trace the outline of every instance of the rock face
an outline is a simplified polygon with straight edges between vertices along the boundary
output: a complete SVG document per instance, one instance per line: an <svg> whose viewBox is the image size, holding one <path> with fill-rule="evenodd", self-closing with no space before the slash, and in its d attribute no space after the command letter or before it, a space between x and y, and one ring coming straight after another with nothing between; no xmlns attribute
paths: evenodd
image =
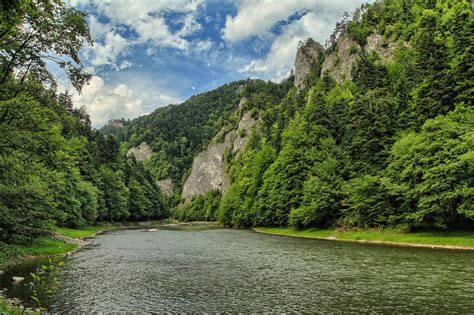
<svg viewBox="0 0 474 315"><path fill-rule="evenodd" d="M218 143L210 145L207 150L198 154L194 159L191 172L184 185L182 193L182 199L191 200L193 196L201 195L209 191L216 190L225 190L227 187L227 182L226 175L223 168L223 159L225 150L230 144L225 141L222 143Z"/></svg>
<svg viewBox="0 0 474 315"><path fill-rule="evenodd" d="M247 113L244 113L239 123L238 129L233 141L233 145L232 152L235 153L239 151L243 150L244 147L250 134L250 131L257 121L252 117L250 112L245 112Z"/></svg>
<svg viewBox="0 0 474 315"><path fill-rule="evenodd" d="M393 57L393 51L396 45L394 42L386 42L381 34L372 34L367 37L367 44L363 48L351 38L349 34L343 33L338 39L335 49L327 55L322 65L321 75L327 75L339 83L352 78L351 76L352 68L358 57L358 53L363 49L368 53L376 52L380 56L382 60L388 60Z"/></svg>
<svg viewBox="0 0 474 315"><path fill-rule="evenodd" d="M298 48L296 56L295 65L295 79L294 84L297 89L306 88L307 80L312 71L314 71L318 77L321 70L321 62L324 56L324 48L320 44L309 38L303 45Z"/></svg>
<svg viewBox="0 0 474 315"><path fill-rule="evenodd" d="M397 43L393 42L387 42L382 35L376 34L371 34L371 35L367 37L367 43L365 47L366 51L370 53L375 51L384 60L388 60L392 58L393 56L393 51Z"/></svg>
<svg viewBox="0 0 474 315"><path fill-rule="evenodd" d="M231 149L234 154L243 150L250 134L250 131L257 121L251 116L250 112L245 112L242 116L237 131L233 130L228 132L225 136L223 141L219 142L212 141L206 150L198 154L194 159L191 172L184 185L181 196L185 201L189 201L194 197L198 195L202 195L209 191L216 190L226 191L228 186L228 180L224 162L224 154L227 148ZM221 138L225 128L217 134L215 138ZM242 103L241 110L245 100Z"/></svg>
<svg viewBox="0 0 474 315"><path fill-rule="evenodd" d="M351 39L349 34L345 33L339 37L335 49L328 54L325 59L322 65L321 75L326 75L332 78L339 83L351 79L351 73L353 65L357 58L357 54L360 49L360 47L355 41Z"/></svg>
<svg viewBox="0 0 474 315"><path fill-rule="evenodd" d="M149 145L148 146L146 142L142 142L138 147L130 148L127 153L127 157L132 156L134 156L137 161L143 161L147 159L151 156L152 152L152 151Z"/></svg>
<svg viewBox="0 0 474 315"><path fill-rule="evenodd" d="M173 195L174 187L174 186L171 179L169 178L165 179L157 180L156 183L159 188L164 195L169 196Z"/></svg>

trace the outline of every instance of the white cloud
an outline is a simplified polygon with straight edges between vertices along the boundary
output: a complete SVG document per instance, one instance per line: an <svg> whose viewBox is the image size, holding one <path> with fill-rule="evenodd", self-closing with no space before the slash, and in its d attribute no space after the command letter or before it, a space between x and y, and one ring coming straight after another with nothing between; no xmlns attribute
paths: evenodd
<svg viewBox="0 0 474 315"><path fill-rule="evenodd" d="M93 56L91 60L92 65L97 66L109 64L115 64L115 63L119 57L125 54L129 45L129 41L121 36L119 33L110 32L106 34L104 39L102 43L96 42L94 46L86 50L92 51Z"/></svg>
<svg viewBox="0 0 474 315"><path fill-rule="evenodd" d="M155 106L163 106L175 101L175 98L155 92L151 94L147 93L136 93L125 84L111 85L106 85L100 76L93 76L88 84L83 87L81 95L73 91L73 100L76 107L85 106L93 124L96 127L101 127L109 120L115 118L133 118L148 113L151 101Z"/></svg>
<svg viewBox="0 0 474 315"><path fill-rule="evenodd" d="M164 18L158 17L147 17L147 18L138 20L133 22L133 27L138 35L137 43L144 43L151 42L156 46L167 47L171 47L183 50L186 50L188 47L188 42L176 34L172 34L169 29Z"/></svg>
<svg viewBox="0 0 474 315"><path fill-rule="evenodd" d="M252 60L238 70L239 73L245 73L258 76L263 79L270 79L276 81L280 81L288 76L290 71L293 67L298 43L305 40L310 37L323 44L330 36L334 28L336 21L340 19L344 11L352 11L364 1L350 1L338 0L328 1L311 2L314 7L300 18L292 22L284 28L282 34L272 38L270 50L263 58ZM288 7L287 18L298 8L304 8L301 3L309 4L309 1L294 1L293 9ZM262 32L269 32L267 27L254 30L256 35ZM275 13L270 20L275 21L277 14ZM242 33L237 32L232 36L239 38L237 35ZM290 5L286 1L285 5ZM255 5L255 2L249 1Z"/></svg>
<svg viewBox="0 0 474 315"><path fill-rule="evenodd" d="M289 17L297 13L303 13L307 11L311 11L316 13L321 17L330 18L333 24L339 19L344 11L351 11L367 1L363 0L316 0L312 1L308 0L242 0L239 5L236 17L227 16L225 26L222 32L223 38L229 42L236 42L251 37L256 36L264 38L272 36L271 29L278 21L287 21ZM369 3L375 0L368 0Z"/></svg>
<svg viewBox="0 0 474 315"><path fill-rule="evenodd" d="M146 0L130 0L112 1L90 0L69 0L71 5L79 6L92 5L96 15L90 15L89 22L91 33L96 42L94 46L84 50L84 56L95 66L110 65L119 70L120 66L116 64L120 58L126 54L132 45L147 44L153 47L170 47L186 51L190 48L186 37L201 29L201 25L196 20L196 13L199 6L203 4L203 0L162 1ZM164 16L164 12L174 12L183 13L182 26L178 31L171 31ZM124 30L133 31L135 36L126 35L126 37L122 35ZM101 22L97 16L103 16L107 18L107 23Z"/></svg>
<svg viewBox="0 0 474 315"><path fill-rule="evenodd" d="M272 26L279 21L285 20L290 16L298 12L302 12L310 9L314 6L315 2L300 0L278 0L280 1L266 0L259 1L251 0L245 0L240 5L236 17L227 16L225 27L222 32L224 40L231 42L235 42L249 37L256 36L264 37L269 35Z"/></svg>
<svg viewBox="0 0 474 315"><path fill-rule="evenodd" d="M213 46L213 44L211 40L209 39L205 39L207 40L199 40L194 42L194 51L198 52L198 53L202 52L206 52L210 50Z"/></svg>

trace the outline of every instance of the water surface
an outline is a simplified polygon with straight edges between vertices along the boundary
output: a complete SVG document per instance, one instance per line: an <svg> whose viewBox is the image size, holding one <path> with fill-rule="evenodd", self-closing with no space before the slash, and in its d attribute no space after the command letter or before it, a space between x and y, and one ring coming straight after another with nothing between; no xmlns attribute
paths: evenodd
<svg viewBox="0 0 474 315"><path fill-rule="evenodd" d="M61 288L50 302L49 308L53 311L158 312L162 311L177 312L347 312L413 312L468 313L474 311L474 253L470 252L392 247L300 239L265 235L245 230L217 229L160 229L154 233L143 230L122 230L98 236L90 247L77 253L67 262L62 274Z"/></svg>

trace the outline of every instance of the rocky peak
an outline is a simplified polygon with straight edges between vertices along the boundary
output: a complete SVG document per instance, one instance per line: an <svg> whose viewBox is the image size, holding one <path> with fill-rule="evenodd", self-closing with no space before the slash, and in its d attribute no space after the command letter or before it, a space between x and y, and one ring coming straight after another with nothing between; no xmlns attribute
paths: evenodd
<svg viewBox="0 0 474 315"><path fill-rule="evenodd" d="M306 41L299 46L297 51L295 63L295 80L294 84L298 89L303 88L306 86L308 78L312 71L315 71L318 76L320 71L321 63L324 56L324 50L323 46L316 42L312 38L308 38Z"/></svg>

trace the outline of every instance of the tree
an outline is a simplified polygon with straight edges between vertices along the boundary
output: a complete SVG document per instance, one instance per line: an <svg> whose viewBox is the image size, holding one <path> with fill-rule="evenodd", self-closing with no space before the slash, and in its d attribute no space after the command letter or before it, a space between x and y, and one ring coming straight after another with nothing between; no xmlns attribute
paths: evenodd
<svg viewBox="0 0 474 315"><path fill-rule="evenodd" d="M473 153L474 143L474 110L461 104L452 112L445 116L441 116L426 121L419 133L409 133L394 144L387 172L392 183L403 186L403 197L411 206L404 216L404 220L411 225L432 228L453 228L473 225L474 213L474 177L472 176L474 167L474 157Z"/></svg>
<svg viewBox="0 0 474 315"><path fill-rule="evenodd" d="M52 0L41 1L21 0L16 3L8 5L8 2L2 2L2 7L0 27L0 85L5 84L14 71L22 83L31 73L38 81L55 83L46 66L46 60L55 63L66 72L74 87L79 91L91 76L84 72L78 54L84 43L93 44L87 24L84 19L86 14L66 5L62 1Z"/></svg>

